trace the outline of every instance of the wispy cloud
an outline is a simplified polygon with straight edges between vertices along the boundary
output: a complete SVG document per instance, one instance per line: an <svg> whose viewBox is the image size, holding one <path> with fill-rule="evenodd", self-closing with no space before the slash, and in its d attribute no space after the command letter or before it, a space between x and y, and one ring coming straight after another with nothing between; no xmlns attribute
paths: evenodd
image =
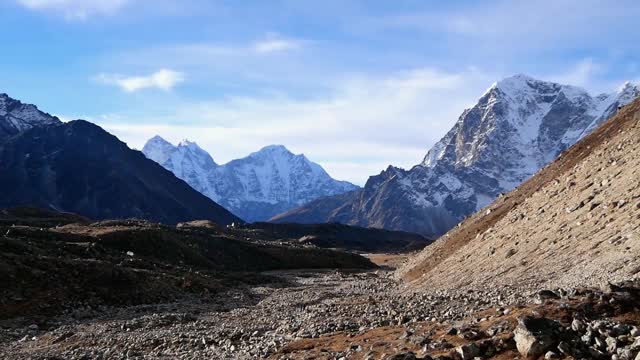
<svg viewBox="0 0 640 360"><path fill-rule="evenodd" d="M468 53L478 54L482 50L482 55L497 53L502 59L512 54L532 53L559 48L568 50L605 43L611 48L620 41L627 41L624 37L611 35L628 32L640 14L640 8L634 0L621 0L614 6L598 0L541 0L537 1L517 0L496 0L488 4L484 2L472 2L465 6L458 6L430 11L414 11L410 13L394 13L368 20L364 25L386 32L401 29L414 31L414 34L433 34L441 39L446 39L447 43ZM555 17L551 14L563 14Z"/></svg>
<svg viewBox="0 0 640 360"><path fill-rule="evenodd" d="M252 48L258 53L269 53L286 51L296 49L300 47L300 42L298 41L287 39L269 39L257 42L256 42Z"/></svg>
<svg viewBox="0 0 640 360"><path fill-rule="evenodd" d="M573 85L587 88L589 90L602 90L601 87L594 83L595 81L595 77L603 70L604 66L596 62L591 58L587 58L580 61L567 70L566 72L549 76L548 78L559 83Z"/></svg>
<svg viewBox="0 0 640 360"><path fill-rule="evenodd" d="M172 141L188 138L195 140L221 162L247 155L262 146L272 144L284 144L294 152L304 153L327 168L332 175L363 185L367 176L377 173L389 165L409 167L418 163L430 146L442 136L456 120L464 108L473 104L478 96L491 84L494 78L472 68L453 73L431 68L419 68L382 76L354 76L335 84L333 90L328 94L310 99L298 99L284 95L267 95L232 97L211 101L163 105L163 113L152 114L145 111L146 119L133 114L122 114L94 120L135 148L141 148L145 141L157 133Z"/></svg>
<svg viewBox="0 0 640 360"><path fill-rule="evenodd" d="M319 56L325 52L322 44L311 39L264 35L264 34L247 39L233 41L210 41L178 43L167 43L156 46L134 48L102 54L95 61L103 71L109 73L123 73L124 69L137 69L162 68L177 69L189 75L189 84L194 87L200 87L202 92L223 94L227 96L232 94L276 91L301 95L300 89L323 88L327 82L343 75L337 70L345 61L335 64L335 58ZM197 96L201 98L206 94L201 93Z"/></svg>
<svg viewBox="0 0 640 360"><path fill-rule="evenodd" d="M185 77L183 73L167 69L162 69L147 76L134 76L128 77L116 74L100 74L95 77L96 81L103 84L116 86L127 92L134 92L145 89L153 88L168 91L172 89L178 84L184 81Z"/></svg>
<svg viewBox="0 0 640 360"><path fill-rule="evenodd" d="M65 18L73 20L83 20L94 15L107 15L112 14L119 10L129 3L131 0L17 0L18 3L30 9L40 11L48 11L63 15Z"/></svg>

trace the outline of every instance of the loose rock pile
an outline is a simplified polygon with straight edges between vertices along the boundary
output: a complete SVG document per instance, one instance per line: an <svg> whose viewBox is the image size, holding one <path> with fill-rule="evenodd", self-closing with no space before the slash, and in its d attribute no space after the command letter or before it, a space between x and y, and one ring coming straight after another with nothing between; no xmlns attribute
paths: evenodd
<svg viewBox="0 0 640 360"><path fill-rule="evenodd" d="M520 353L526 357L538 357L544 354L546 359L560 358L562 356L571 356L575 358L613 359L628 360L640 359L640 331L638 327L609 320L599 320L585 321L575 318L569 327L563 327L560 323L544 318L537 318L527 317L522 319L515 331L515 342Z"/></svg>
<svg viewBox="0 0 640 360"><path fill-rule="evenodd" d="M269 284L232 288L205 301L192 298L174 303L116 308L104 307L90 309L85 316L75 316L70 312L55 318L35 319L16 319L0 322L0 358L15 359L49 358L80 359L175 359L217 358L222 359L303 359L313 357L319 359L487 359L498 355L591 358L599 357L636 360L640 343L638 329L640 297L628 287L617 291L577 290L558 290L529 293L506 289L499 291L445 291L405 294L387 271L351 272L271 272L265 275L279 280Z"/></svg>

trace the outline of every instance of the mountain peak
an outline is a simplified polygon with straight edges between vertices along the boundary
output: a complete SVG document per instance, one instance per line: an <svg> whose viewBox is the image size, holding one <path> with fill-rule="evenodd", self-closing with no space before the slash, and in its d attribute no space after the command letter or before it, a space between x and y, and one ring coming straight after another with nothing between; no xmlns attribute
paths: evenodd
<svg viewBox="0 0 640 360"><path fill-rule="evenodd" d="M283 145L275 144L273 145L269 145L265 146L259 150L250 154L249 157L252 158L258 157L261 158L284 157L295 157L300 156L294 154L288 149Z"/></svg>
<svg viewBox="0 0 640 360"><path fill-rule="evenodd" d="M180 151L180 149L186 149L202 153L206 153L206 151L204 150L194 142L187 139L184 139L179 142L177 146L175 146L171 143L165 139L158 135L153 136L155 137L150 138L147 142L144 147L147 150L142 150L145 152L149 152L158 151L166 153Z"/></svg>
<svg viewBox="0 0 640 360"><path fill-rule="evenodd" d="M3 92L0 96L0 139L9 136L14 135L34 127L62 123L57 117L41 111L34 105L30 104L25 104L12 98Z"/></svg>
<svg viewBox="0 0 640 360"><path fill-rule="evenodd" d="M486 94L497 88L501 94L514 101L520 103L534 102L536 103L540 102L540 97L549 99L553 96L561 94L573 101L581 101L585 98L590 96L587 91L579 87L557 83L555 82L537 79L524 74L517 74L505 78L493 84L491 88L484 93Z"/></svg>
<svg viewBox="0 0 640 360"><path fill-rule="evenodd" d="M623 83L623 85L619 88L618 93L620 94L624 94L635 93L639 91L640 90L638 85L633 83L629 81L627 81Z"/></svg>
<svg viewBox="0 0 640 360"><path fill-rule="evenodd" d="M191 141L188 139L184 139L180 141L178 145L180 147L199 148L200 148L196 142Z"/></svg>
<svg viewBox="0 0 640 360"><path fill-rule="evenodd" d="M533 88L540 84L555 84L550 82L549 82L533 78L533 77L523 74L516 74L509 77L504 78L496 83L494 86L504 91L509 91L520 90L518 91L527 90Z"/></svg>
<svg viewBox="0 0 640 360"><path fill-rule="evenodd" d="M513 75L505 78L501 81L543 81L534 78L528 75L521 73L517 73Z"/></svg>
<svg viewBox="0 0 640 360"><path fill-rule="evenodd" d="M147 142L147 144L152 143L158 144L169 145L173 146L172 144L160 136L158 135L153 136L155 137L150 138Z"/></svg>
<svg viewBox="0 0 640 360"><path fill-rule="evenodd" d="M276 152L291 153L284 145L276 144L272 145L269 145L262 148L258 151L259 153L266 152Z"/></svg>

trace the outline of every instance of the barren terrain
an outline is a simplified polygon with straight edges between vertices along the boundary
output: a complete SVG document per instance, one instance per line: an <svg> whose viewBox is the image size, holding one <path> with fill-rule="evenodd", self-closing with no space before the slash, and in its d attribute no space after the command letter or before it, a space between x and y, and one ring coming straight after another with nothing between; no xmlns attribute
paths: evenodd
<svg viewBox="0 0 640 360"><path fill-rule="evenodd" d="M471 217L430 246L397 273L402 277L412 282L411 286L419 288L485 288L489 286L506 286L520 288L550 288L554 287L597 286L638 277L640 270L640 100L622 108L619 114L567 151L558 159L522 185Z"/></svg>
<svg viewBox="0 0 640 360"><path fill-rule="evenodd" d="M533 315L558 320L564 338L576 337L570 326L574 317L610 327L621 326L637 335L636 327L639 323L638 292L608 293L599 290L563 289L554 292L522 293L506 290L499 292L435 291L409 295L401 294L391 269L362 271L280 271L261 273L271 281L229 288L212 297L184 299L160 304L117 307L103 306L71 309L62 315L44 318L16 318L0 322L0 357L14 359L196 359L205 358L228 359L405 359L439 357L446 359L471 351L484 358L511 359L518 356L513 332L522 316ZM619 341L620 349L635 349L631 336ZM572 343L573 351L584 351L582 345ZM392 256L384 256L388 263Z"/></svg>

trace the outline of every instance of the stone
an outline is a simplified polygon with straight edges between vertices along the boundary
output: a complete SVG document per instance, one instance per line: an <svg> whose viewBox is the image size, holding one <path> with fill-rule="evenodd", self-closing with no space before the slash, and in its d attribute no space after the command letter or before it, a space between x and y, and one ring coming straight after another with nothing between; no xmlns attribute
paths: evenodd
<svg viewBox="0 0 640 360"><path fill-rule="evenodd" d="M552 351L548 351L545 355L545 359L549 360L550 359L555 359L560 357L559 354L556 353Z"/></svg>
<svg viewBox="0 0 640 360"><path fill-rule="evenodd" d="M461 356L463 360L470 360L480 355L480 348L474 343L470 343L470 344L460 346L460 347L456 348L456 352Z"/></svg>
<svg viewBox="0 0 640 360"><path fill-rule="evenodd" d="M429 341L429 339L423 336L412 336L409 338L409 342L415 345L420 346L421 346L428 343Z"/></svg>
<svg viewBox="0 0 640 360"><path fill-rule="evenodd" d="M565 355L570 355L571 353L571 347L568 343L564 342L560 342L557 347L560 352Z"/></svg>
<svg viewBox="0 0 640 360"><path fill-rule="evenodd" d="M592 347L591 346L588 350L590 356L595 359L603 359L607 356L604 353L599 350Z"/></svg>
<svg viewBox="0 0 640 360"><path fill-rule="evenodd" d="M415 353L411 352L407 352L405 353L401 353L390 356L385 358L387 360L415 360L417 359Z"/></svg>
<svg viewBox="0 0 640 360"><path fill-rule="evenodd" d="M618 343L616 339L612 337L607 337L605 340L607 352L611 354L616 353L617 347L618 347Z"/></svg>
<svg viewBox="0 0 640 360"><path fill-rule="evenodd" d="M544 318L535 318L531 316L518 319L518 324L514 332L514 338L517 348L521 355L528 358L536 358L542 355L555 345L553 330L557 325L554 321Z"/></svg>
<svg viewBox="0 0 640 360"><path fill-rule="evenodd" d="M571 326L572 330L576 331L577 332L582 333L586 331L586 326L584 322L578 319L573 319Z"/></svg>
<svg viewBox="0 0 640 360"><path fill-rule="evenodd" d="M546 301L547 300L551 300L560 299L560 296L554 292L550 290L540 290L536 295L536 303L540 304Z"/></svg>
<svg viewBox="0 0 640 360"><path fill-rule="evenodd" d="M633 353L632 350L618 347L617 352L618 359L625 360L633 360L634 355L634 351Z"/></svg>

